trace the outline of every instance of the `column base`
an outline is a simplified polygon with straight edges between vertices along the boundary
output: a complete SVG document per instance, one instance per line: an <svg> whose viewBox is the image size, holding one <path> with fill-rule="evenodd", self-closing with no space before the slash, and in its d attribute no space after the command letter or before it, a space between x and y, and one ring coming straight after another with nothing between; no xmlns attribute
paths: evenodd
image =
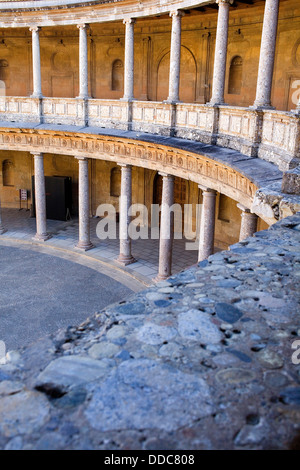
<svg viewBox="0 0 300 470"><path fill-rule="evenodd" d="M45 234L36 234L33 238L32 240L35 241L40 242L44 242L52 238L52 235L47 233Z"/></svg>
<svg viewBox="0 0 300 470"><path fill-rule="evenodd" d="M31 97L29 98L35 98L42 99L44 96L41 94L33 94L29 96Z"/></svg>
<svg viewBox="0 0 300 470"><path fill-rule="evenodd" d="M124 265L122 266L126 266L134 263L138 261L132 256L128 256L130 257L120 254L116 260L118 263Z"/></svg>
<svg viewBox="0 0 300 470"><path fill-rule="evenodd" d="M269 110L273 110L277 109L273 106L269 104L258 104L254 103L253 105L249 107L249 109L255 111Z"/></svg>
<svg viewBox="0 0 300 470"><path fill-rule="evenodd" d="M172 274L167 275L163 275L159 274L152 280L156 283L163 281L169 278Z"/></svg>
<svg viewBox="0 0 300 470"><path fill-rule="evenodd" d="M76 248L77 248L84 251L88 251L94 248L94 246L91 242L87 243L79 241L75 247Z"/></svg>
<svg viewBox="0 0 300 470"><path fill-rule="evenodd" d="M6 230L2 227L0 227L0 235L4 235L2 234L6 233Z"/></svg>

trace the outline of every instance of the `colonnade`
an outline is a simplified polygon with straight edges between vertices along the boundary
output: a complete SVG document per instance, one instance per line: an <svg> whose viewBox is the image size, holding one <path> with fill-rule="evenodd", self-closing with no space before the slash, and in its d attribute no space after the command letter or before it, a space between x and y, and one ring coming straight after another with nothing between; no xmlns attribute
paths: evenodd
<svg viewBox="0 0 300 470"><path fill-rule="evenodd" d="M279 0L266 0L262 34L256 96L253 108L266 108L271 107L271 96L276 44L278 22ZM212 96L210 102L212 106L224 104L226 65L228 41L229 15L230 6L234 0L216 0L218 7L218 18L216 36ZM172 19L169 82L169 94L166 102L175 103L179 101L180 68L181 48L181 20L184 15L184 11L176 10L169 13ZM124 19L125 29L124 85L124 95L122 99L130 101L134 99L134 26L137 21L133 18ZM89 24L78 24L79 32L79 94L78 98L87 99L89 78L88 67L88 49L87 32ZM41 28L36 26L29 29L32 33L33 86L33 92L32 97L42 98L42 89L39 35Z"/></svg>
<svg viewBox="0 0 300 470"><path fill-rule="evenodd" d="M160 230L158 274L157 280L167 279L171 274L174 231L174 213L170 209L174 203L174 176L166 173L159 173L162 177L162 196ZM119 234L120 246L119 255L116 261L126 266L136 261L132 253L131 241L128 230L130 222L129 209L132 203L132 165L120 163L121 171L121 185ZM79 197L79 237L76 246L79 250L87 251L94 247L91 241L90 230L89 166L89 158L77 157L79 168L78 193ZM202 194L202 210L200 226L199 249L198 261L202 261L208 258L214 251L214 244L216 209L216 200L217 192L211 188L199 184ZM52 237L47 230L46 197L44 167L44 157L42 153L33 153L34 161L36 229L35 241L43 242ZM240 241L253 235L257 230L257 223L258 217L243 205L237 204L242 213L240 233ZM0 235L5 232L1 219L1 205L0 208Z"/></svg>

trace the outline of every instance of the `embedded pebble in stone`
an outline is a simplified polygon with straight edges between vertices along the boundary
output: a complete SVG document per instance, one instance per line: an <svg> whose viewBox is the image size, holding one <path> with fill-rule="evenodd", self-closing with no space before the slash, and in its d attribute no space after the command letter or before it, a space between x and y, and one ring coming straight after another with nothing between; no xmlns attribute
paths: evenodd
<svg viewBox="0 0 300 470"><path fill-rule="evenodd" d="M243 314L239 309L230 304L224 303L217 303L215 307L217 316L223 321L232 324L236 322L242 318Z"/></svg>
<svg viewBox="0 0 300 470"><path fill-rule="evenodd" d="M209 415L213 409L209 402L209 388L205 381L196 375L186 374L170 366L160 364L148 359L125 361L94 389L90 403L84 413L86 418L91 426L99 431L105 432L117 429L160 429L170 432L187 425L194 421ZM180 406L174 406L178 398ZM139 410L138 414L132 410Z"/></svg>
<svg viewBox="0 0 300 470"><path fill-rule="evenodd" d="M232 354L242 361L243 362L249 363L253 361L252 360L249 356L242 352L237 350L231 349L228 348L226 351Z"/></svg>
<svg viewBox="0 0 300 470"><path fill-rule="evenodd" d="M110 329L106 334L106 336L109 340L113 340L121 338L125 336L127 331L128 331L127 329L120 325L117 325Z"/></svg>
<svg viewBox="0 0 300 470"><path fill-rule="evenodd" d="M175 290L175 288L173 287L165 287L158 289L158 292L161 293L166 294L170 294L174 292Z"/></svg>
<svg viewBox="0 0 300 470"><path fill-rule="evenodd" d="M53 361L48 365L44 371L39 374L36 386L40 387L46 384L52 384L59 387L77 386L89 382L93 381L106 375L108 368L108 364L104 361L95 360L87 357L77 356L66 356Z"/></svg>
<svg viewBox="0 0 300 470"><path fill-rule="evenodd" d="M241 285L242 283L243 282L233 279L224 279L226 280L222 280L216 283L218 287L227 288L235 288Z"/></svg>
<svg viewBox="0 0 300 470"><path fill-rule="evenodd" d="M267 372L264 379L266 384L270 387L272 388L277 387L275 388L283 387L287 384L289 380L288 379L285 375L279 372Z"/></svg>
<svg viewBox="0 0 300 470"><path fill-rule="evenodd" d="M176 358L180 357L183 353L183 347L173 342L166 344L164 344L159 350L159 355L164 357Z"/></svg>
<svg viewBox="0 0 300 470"><path fill-rule="evenodd" d="M189 310L191 311L180 313L178 316L178 330L180 335L185 338L191 340L197 341L206 344L214 344L218 343L222 340L223 336L219 329L216 325L212 323L211 318L207 313L202 312L198 310Z"/></svg>
<svg viewBox="0 0 300 470"><path fill-rule="evenodd" d="M261 444L264 439L269 435L269 426L265 423L261 423L256 426L250 425L246 425L242 428L238 434L235 439L235 445L243 447L243 446L256 445Z"/></svg>
<svg viewBox="0 0 300 470"><path fill-rule="evenodd" d="M155 306L156 306L160 308L165 308L171 305L171 302L166 300L157 300L154 302Z"/></svg>
<svg viewBox="0 0 300 470"><path fill-rule="evenodd" d="M89 349L88 353L92 358L97 359L101 359L106 357L109 358L115 356L120 350L120 348L116 345L112 343L107 342L103 341L105 342L95 344Z"/></svg>
<svg viewBox="0 0 300 470"><path fill-rule="evenodd" d="M232 368L228 369L227 369L219 371L216 375L216 380L221 383L234 384L245 384L250 382L254 380L256 376L254 372L248 369Z"/></svg>
<svg viewBox="0 0 300 470"><path fill-rule="evenodd" d="M166 341L169 341L177 335L177 331L176 328L157 325L152 323L148 323L143 326L138 332L136 336L139 341L146 343L150 345L157 345L161 344Z"/></svg>
<svg viewBox="0 0 300 470"><path fill-rule="evenodd" d="M280 393L280 397L284 404L291 404L300 405L300 387L290 387L285 389Z"/></svg>
<svg viewBox="0 0 300 470"><path fill-rule="evenodd" d="M145 307L144 303L140 302L134 302L130 303L127 303L119 305L115 307L114 312L115 314L124 315L141 315L145 313Z"/></svg>
<svg viewBox="0 0 300 470"><path fill-rule="evenodd" d="M36 431L45 424L48 418L50 408L47 398L40 393L27 391L22 391L22 392L9 396L1 398L0 405L0 433L7 437L13 437L16 435L29 435Z"/></svg>
<svg viewBox="0 0 300 470"><path fill-rule="evenodd" d="M273 351L269 349L262 349L264 350L258 352L256 356L256 357L262 366L268 369L275 369L282 368L284 364L283 360L278 354Z"/></svg>

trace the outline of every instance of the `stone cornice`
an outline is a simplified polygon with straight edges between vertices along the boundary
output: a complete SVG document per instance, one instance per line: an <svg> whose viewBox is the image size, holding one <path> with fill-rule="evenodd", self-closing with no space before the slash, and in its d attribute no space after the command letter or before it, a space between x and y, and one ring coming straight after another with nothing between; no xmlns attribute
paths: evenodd
<svg viewBox="0 0 300 470"><path fill-rule="evenodd" d="M49 130L45 129L0 128L0 150L12 150L33 153L68 155L78 158L84 157L112 161L164 172L171 175L182 177L223 193L246 206L250 206L257 190L258 186L244 174L229 166L203 155L164 145L118 137L77 132Z"/></svg>
<svg viewBox="0 0 300 470"><path fill-rule="evenodd" d="M140 18L157 15L168 14L173 11L188 9L202 5L214 3L214 0L170 0L167 2L160 2L156 0L143 0L143 2L136 0L119 0L116 5L116 1L107 1L101 2L97 1L83 2L84 1L76 2L74 0L69 2L62 2L52 3L53 7L47 6L47 1L31 2L6 2L0 3L0 27L28 27L35 24L42 26L69 25L76 25L82 22L82 18L84 18L84 22L89 24L116 21L123 21L124 18Z"/></svg>

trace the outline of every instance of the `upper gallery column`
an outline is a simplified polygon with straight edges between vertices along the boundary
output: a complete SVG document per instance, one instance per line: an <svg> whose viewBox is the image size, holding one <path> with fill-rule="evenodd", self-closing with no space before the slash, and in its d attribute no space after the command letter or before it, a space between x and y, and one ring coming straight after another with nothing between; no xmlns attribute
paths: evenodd
<svg viewBox="0 0 300 470"><path fill-rule="evenodd" d="M47 233L47 226L46 203L46 191L45 186L44 163L44 157L42 153L36 153L38 154L33 154L34 158L34 172L35 194L36 221L36 234L34 239L38 241L45 241L52 237Z"/></svg>
<svg viewBox="0 0 300 470"><path fill-rule="evenodd" d="M177 10L170 12L170 17L172 17L171 47L170 54L170 61L169 84L169 95L167 101L173 103L179 101L180 72L181 48L181 19L184 14L182 11Z"/></svg>
<svg viewBox="0 0 300 470"><path fill-rule="evenodd" d="M271 96L273 75L274 67L277 31L278 24L279 0L266 0L261 43L259 66L258 75L256 97L254 107L265 108L271 107Z"/></svg>
<svg viewBox="0 0 300 470"><path fill-rule="evenodd" d="M214 69L213 79L212 96L210 103L213 105L224 104L225 81L228 39L229 15L229 10L230 6L233 2L233 0L215 0L219 5L218 17L215 48Z"/></svg>
<svg viewBox="0 0 300 470"><path fill-rule="evenodd" d="M40 54L40 50L39 31L42 29L38 26L29 28L32 33L32 50L33 72L33 92L31 96L33 98L42 98L41 77L41 67Z"/></svg>
<svg viewBox="0 0 300 470"><path fill-rule="evenodd" d="M135 262L136 261L131 252L131 240L128 231L130 221L129 210L131 206L132 200L132 169L131 165L128 165L119 163L119 166L121 166L121 186L120 209L119 208L120 216L119 230L120 234L119 236L120 242L120 252L117 261L126 266Z"/></svg>
<svg viewBox="0 0 300 470"><path fill-rule="evenodd" d="M88 98L88 51L87 34L87 30L90 25L84 24L77 25L79 32L79 94L78 98Z"/></svg>
<svg viewBox="0 0 300 470"><path fill-rule="evenodd" d="M123 100L130 100L134 98L134 29L135 19L128 18L123 21L125 25L125 56L124 63L125 61L124 68L124 93Z"/></svg>
<svg viewBox="0 0 300 470"><path fill-rule="evenodd" d="M216 198L216 191L206 187L199 185L199 187L203 192L203 202L201 218L200 231L199 250L199 254L198 261L202 261L212 255L214 251L215 220Z"/></svg>

